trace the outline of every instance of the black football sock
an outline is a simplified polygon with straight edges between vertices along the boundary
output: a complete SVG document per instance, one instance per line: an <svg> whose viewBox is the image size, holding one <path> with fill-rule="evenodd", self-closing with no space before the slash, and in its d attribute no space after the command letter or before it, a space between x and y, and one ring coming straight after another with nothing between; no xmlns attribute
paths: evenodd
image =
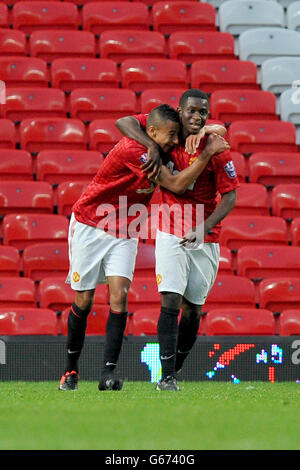
<svg viewBox="0 0 300 470"><path fill-rule="evenodd" d="M75 303L73 303L70 310L68 318L68 328L67 351L67 361L66 372L77 371L78 373L78 362L84 342L86 329L87 325L87 319L90 309L84 310L80 309Z"/></svg>
<svg viewBox="0 0 300 470"><path fill-rule="evenodd" d="M178 309L163 307L161 307L161 313L158 321L157 330L157 335L160 347L160 357L162 368L162 379L166 378L167 376L171 376L175 374L175 369L176 351L178 331L178 318L180 310Z"/></svg>
<svg viewBox="0 0 300 470"><path fill-rule="evenodd" d="M115 312L110 309L108 320L107 319L106 332L105 344L104 353L104 358L102 371L102 375L105 375L111 372L115 369L121 351L124 333L125 331L127 319L127 312Z"/></svg>
<svg viewBox="0 0 300 470"><path fill-rule="evenodd" d="M182 315L179 325L178 334L177 352L175 370L178 371L181 369L184 362L196 341L199 327L200 319L200 313L191 311L189 316Z"/></svg>

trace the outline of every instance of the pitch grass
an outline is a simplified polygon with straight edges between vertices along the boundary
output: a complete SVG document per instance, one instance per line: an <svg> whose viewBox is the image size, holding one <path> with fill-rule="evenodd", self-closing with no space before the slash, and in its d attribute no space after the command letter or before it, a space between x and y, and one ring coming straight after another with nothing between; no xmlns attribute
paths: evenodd
<svg viewBox="0 0 300 470"><path fill-rule="evenodd" d="M56 382L1 382L0 387L0 450L189 450L300 450L300 384L292 383L275 383L251 382L236 384L230 383L182 382L180 392L156 392L154 384L142 382L125 382L122 392L98 392L97 383L81 381L79 391L65 392L58 391Z"/></svg>

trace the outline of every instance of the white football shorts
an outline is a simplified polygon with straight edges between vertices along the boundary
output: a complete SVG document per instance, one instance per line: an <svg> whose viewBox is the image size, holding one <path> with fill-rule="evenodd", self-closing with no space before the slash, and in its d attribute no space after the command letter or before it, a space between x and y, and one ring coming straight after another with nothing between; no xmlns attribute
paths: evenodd
<svg viewBox="0 0 300 470"><path fill-rule="evenodd" d="M182 238L157 230L155 253L156 263L156 275L159 292L171 292L180 294L190 302L197 305L203 305L215 281L219 266L220 248L218 243L204 243L195 249L188 249L180 245Z"/></svg>
<svg viewBox="0 0 300 470"><path fill-rule="evenodd" d="M69 248L69 260L70 266L66 283L71 284L72 289L78 291L95 289L99 283L107 283L107 276L119 276L127 278L132 281L134 271L138 245L138 239L134 238L126 239L114 237L100 229L78 222L72 213L70 222L68 238Z"/></svg>

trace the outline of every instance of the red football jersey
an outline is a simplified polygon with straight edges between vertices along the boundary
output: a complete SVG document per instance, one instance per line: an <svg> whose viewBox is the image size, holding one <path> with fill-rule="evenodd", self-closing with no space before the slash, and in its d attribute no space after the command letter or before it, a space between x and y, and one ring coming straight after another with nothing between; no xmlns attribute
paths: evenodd
<svg viewBox="0 0 300 470"><path fill-rule="evenodd" d="M212 157L203 172L184 194L180 195L173 193L162 187L160 189L160 201L161 205L159 217L159 229L177 236L181 237L190 229L207 218L215 209L220 199L220 195L239 188L239 183L232 159L228 150ZM163 163L174 173L183 170L189 166L202 151L206 144L206 137L204 137L201 142L197 153L193 156L185 152L184 146L177 146L166 158L168 160ZM221 222L213 228L213 234L206 237L205 242L218 242L221 228ZM136 116L142 126L145 127L147 119L147 115Z"/></svg>
<svg viewBox="0 0 300 470"><path fill-rule="evenodd" d="M93 179L79 199L73 206L73 210L76 220L85 224L100 228L115 236L125 238L133 236L136 231L141 231L140 226L148 219L148 205L152 196L155 186L142 171L140 167L147 160L147 149L135 141L124 137L109 153Z"/></svg>

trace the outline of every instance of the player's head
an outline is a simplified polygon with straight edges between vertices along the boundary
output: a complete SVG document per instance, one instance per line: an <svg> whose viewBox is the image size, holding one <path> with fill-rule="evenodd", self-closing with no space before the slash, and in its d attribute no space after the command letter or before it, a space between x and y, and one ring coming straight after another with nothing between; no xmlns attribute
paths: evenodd
<svg viewBox="0 0 300 470"><path fill-rule="evenodd" d="M197 134L200 130L206 123L208 117L209 111L209 99L206 93L198 89L190 89L183 93L180 99L179 104L178 110L183 130L184 138L191 134Z"/></svg>
<svg viewBox="0 0 300 470"><path fill-rule="evenodd" d="M178 112L170 106L166 104L162 104L151 111L148 116L147 121L147 134L161 147L164 152L170 151L179 141L178 136L180 128L180 121Z"/></svg>

